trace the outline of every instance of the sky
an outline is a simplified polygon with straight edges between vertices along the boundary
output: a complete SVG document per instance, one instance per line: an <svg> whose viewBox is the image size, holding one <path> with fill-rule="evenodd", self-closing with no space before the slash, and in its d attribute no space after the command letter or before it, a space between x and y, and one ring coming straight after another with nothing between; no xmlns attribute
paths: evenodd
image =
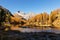
<svg viewBox="0 0 60 40"><path fill-rule="evenodd" d="M30 12L39 13L45 12L49 13L54 10L60 8L60 0L0 0L0 5L6 8L12 12L10 13L14 13L18 11L22 11L26 13Z"/></svg>

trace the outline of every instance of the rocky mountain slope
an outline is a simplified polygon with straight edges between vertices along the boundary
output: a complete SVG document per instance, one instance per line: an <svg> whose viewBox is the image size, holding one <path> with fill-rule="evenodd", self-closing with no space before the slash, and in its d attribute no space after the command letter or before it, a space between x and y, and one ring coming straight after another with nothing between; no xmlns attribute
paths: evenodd
<svg viewBox="0 0 60 40"><path fill-rule="evenodd" d="M32 17L36 15L32 12L27 13L27 14L21 11L19 11L13 14L16 15L14 14L19 15L21 16L27 20Z"/></svg>

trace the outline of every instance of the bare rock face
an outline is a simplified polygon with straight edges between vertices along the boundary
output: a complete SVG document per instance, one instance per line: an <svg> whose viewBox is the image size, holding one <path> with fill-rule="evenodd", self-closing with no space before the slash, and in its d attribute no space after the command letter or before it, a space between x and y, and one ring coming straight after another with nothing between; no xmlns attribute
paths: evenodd
<svg viewBox="0 0 60 40"><path fill-rule="evenodd" d="M19 11L14 14L15 15L16 14L22 16L23 18L27 20L32 17L36 15L32 12L27 13L27 14L21 11Z"/></svg>

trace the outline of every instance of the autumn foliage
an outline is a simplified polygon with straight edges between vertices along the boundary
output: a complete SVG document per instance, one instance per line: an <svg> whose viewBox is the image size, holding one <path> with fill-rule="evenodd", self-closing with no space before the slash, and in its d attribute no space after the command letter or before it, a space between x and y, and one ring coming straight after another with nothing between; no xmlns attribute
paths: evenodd
<svg viewBox="0 0 60 40"><path fill-rule="evenodd" d="M51 28L60 28L60 24L59 26L60 22L60 9L55 10L53 11L49 14L45 12L41 13L38 14L32 17L27 20L22 17L22 16L15 14L11 14L11 12L5 8L1 7L0 8L0 25L2 26L0 26L2 29L5 28L5 30L10 29L11 30L15 30L15 29L23 27L23 26L31 28L37 28L42 29L43 26L44 30L46 27L46 29ZM57 24L56 25L56 23L57 23Z"/></svg>

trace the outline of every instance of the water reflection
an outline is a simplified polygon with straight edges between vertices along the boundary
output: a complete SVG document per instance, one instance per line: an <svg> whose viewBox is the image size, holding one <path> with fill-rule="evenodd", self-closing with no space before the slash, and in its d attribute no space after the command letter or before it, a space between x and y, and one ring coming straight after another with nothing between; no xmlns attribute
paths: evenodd
<svg viewBox="0 0 60 40"><path fill-rule="evenodd" d="M49 29L47 30L42 30L34 28L19 28L15 30L20 30L20 32L49 32L60 33L60 30Z"/></svg>

